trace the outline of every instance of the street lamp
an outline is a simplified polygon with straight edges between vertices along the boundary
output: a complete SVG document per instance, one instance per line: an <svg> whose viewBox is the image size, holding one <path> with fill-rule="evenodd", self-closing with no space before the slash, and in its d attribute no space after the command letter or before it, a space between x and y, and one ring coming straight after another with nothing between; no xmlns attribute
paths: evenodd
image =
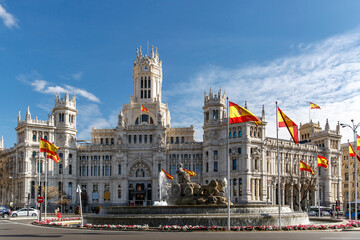
<svg viewBox="0 0 360 240"><path fill-rule="evenodd" d="M356 159L357 143L357 134L356 130L360 125L360 123L356 124L354 124L354 120L352 119L351 118L352 126L347 124L341 123L340 124L341 127L346 128L344 127L348 127L353 130L354 136L354 143L355 147L354 148L355 154L354 159L355 177L354 181L355 179L355 221L357 221L357 163ZM350 195L349 198L349 204L350 204L349 208L351 208L350 199ZM350 181L349 183L349 193L350 191ZM350 210L349 213L349 219L351 218L350 214ZM350 172L350 167L349 170ZM350 173L349 176L350 178Z"/></svg>

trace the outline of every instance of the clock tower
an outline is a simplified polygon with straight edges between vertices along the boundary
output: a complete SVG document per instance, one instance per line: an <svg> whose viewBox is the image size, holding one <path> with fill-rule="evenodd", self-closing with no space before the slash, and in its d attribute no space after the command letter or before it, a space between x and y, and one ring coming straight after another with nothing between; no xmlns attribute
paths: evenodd
<svg viewBox="0 0 360 240"><path fill-rule="evenodd" d="M133 80L134 88L133 101L141 104L146 103L152 103L156 101L161 102L162 72L162 63L159 59L159 55L156 47L155 49L152 47L150 56L144 55L143 54L140 46L137 50L137 54L133 69Z"/></svg>

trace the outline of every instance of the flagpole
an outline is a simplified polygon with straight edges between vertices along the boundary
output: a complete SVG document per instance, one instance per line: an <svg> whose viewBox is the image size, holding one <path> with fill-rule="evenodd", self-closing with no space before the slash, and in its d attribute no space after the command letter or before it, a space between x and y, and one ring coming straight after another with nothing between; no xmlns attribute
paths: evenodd
<svg viewBox="0 0 360 240"><path fill-rule="evenodd" d="M41 193L41 182L40 167L41 162L40 157L41 154L40 149L41 143L39 146L38 162L38 179L39 177L38 181L39 179L38 189L38 193ZM39 218L38 216L39 223L41 220L41 211L42 213L41 207L41 203L38 203L39 207Z"/></svg>
<svg viewBox="0 0 360 240"><path fill-rule="evenodd" d="M298 201L299 205L299 212L302 211L301 206L301 182L300 184L301 176L301 168L300 170L301 166L299 161L299 181L298 179L299 183L298 181L299 187L298 191L299 193L298 195L299 197Z"/></svg>
<svg viewBox="0 0 360 240"><path fill-rule="evenodd" d="M319 185L320 179L320 169L318 165L318 180L317 185L318 189L317 193L318 197L317 201L318 207L318 212L320 218L320 183ZM316 149L316 160L317 162L318 160L318 153ZM315 163L314 168L316 165L316 161Z"/></svg>
<svg viewBox="0 0 360 240"><path fill-rule="evenodd" d="M47 158L44 160L45 164L45 213L44 220L46 220L47 214L47 183L48 185L47 180L47 169L48 165Z"/></svg>
<svg viewBox="0 0 360 240"><path fill-rule="evenodd" d="M230 231L231 224L230 219L230 182L230 164L229 147L229 129L230 121L229 104L229 99L227 96L227 113L228 117L227 122L227 148L226 152L227 154L227 176L228 180L227 185L228 204L227 208L228 212L228 231Z"/></svg>
<svg viewBox="0 0 360 240"><path fill-rule="evenodd" d="M309 105L309 124L311 120L310 114L311 110L311 102Z"/></svg>
<svg viewBox="0 0 360 240"><path fill-rule="evenodd" d="M280 170L279 153L279 138L278 134L279 130L278 127L279 123L278 118L278 111L277 100L276 103L276 127L277 145L277 161L278 179L278 203L279 221L279 229L281 229L281 189L280 184L281 186L280 174Z"/></svg>
<svg viewBox="0 0 360 240"><path fill-rule="evenodd" d="M348 178L349 176L348 183L349 183L348 186L349 189L348 194L348 202L349 216L349 220L351 220L351 201L350 197L351 197L350 191L351 193L350 188L351 179L350 164L350 158L349 156L348 165L348 170L349 174ZM350 145L349 138L348 140L348 144Z"/></svg>

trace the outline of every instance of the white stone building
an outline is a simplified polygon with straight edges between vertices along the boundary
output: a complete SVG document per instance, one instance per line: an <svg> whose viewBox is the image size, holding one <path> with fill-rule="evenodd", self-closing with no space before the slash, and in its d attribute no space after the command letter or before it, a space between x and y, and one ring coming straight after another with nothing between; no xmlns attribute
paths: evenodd
<svg viewBox="0 0 360 240"><path fill-rule="evenodd" d="M36 196L35 187L39 180L39 169L42 184L44 184L44 163L42 154L39 158L39 138L43 137L59 146L60 165L50 159L48 169L48 185L57 187L69 202L68 208L78 205L79 200L76 194L76 186L80 185L83 191L83 198L89 210L98 205L152 205L155 200L159 200L158 174L162 168L174 176L179 163L184 163L184 168L195 171L198 175L193 180L205 185L213 178L222 179L227 176L227 154L229 150L231 175L231 201L240 204L277 204L277 176L276 139L265 136L266 121L264 107L260 118L264 123L258 127L252 122L232 124L227 133L227 114L225 93L220 90L215 94L211 91L204 94L204 107L203 142L195 142L193 126L182 128L172 128L170 122L170 112L167 104L162 102L162 66L157 49L151 51L150 56L144 55L139 48L133 68L133 93L128 104L124 104L119 116L117 125L110 129L93 129L91 135L91 143L86 143L76 140L76 120L77 112L75 95L71 100L67 93L63 99L56 95L54 109L46 122L31 117L29 107L23 121L19 112L17 128L17 142L13 148L4 149L1 141L0 162L10 162L11 187L1 189L0 196L1 203L7 204L12 200L16 206L24 206L29 198L30 205L35 205ZM299 181L299 174L303 179L310 178L309 173L299 173L299 160L305 161L317 171L315 164L317 153L330 160L329 171L320 170L320 195L321 205L329 206L337 200L342 201L341 159L339 126L332 132L327 122L323 131L318 124L310 122L300 127L301 145L288 140L279 140L280 151L282 203L287 204L296 209L297 195L296 187ZM315 193L312 189L302 207L316 204ZM50 209L58 199L50 199ZM141 111L142 104L149 112ZM229 138L229 149L226 146Z"/></svg>

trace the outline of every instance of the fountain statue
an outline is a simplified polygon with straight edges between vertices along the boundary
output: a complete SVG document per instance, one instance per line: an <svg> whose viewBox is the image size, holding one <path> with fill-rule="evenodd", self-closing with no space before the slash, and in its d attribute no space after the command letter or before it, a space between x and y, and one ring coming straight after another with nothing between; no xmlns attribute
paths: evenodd
<svg viewBox="0 0 360 240"><path fill-rule="evenodd" d="M224 189L226 184L224 180L219 180L215 179L211 180L209 184L200 186L200 185L194 182L191 182L189 173L184 169L182 164L180 162L180 167L177 172L177 183L168 184L167 189L167 203L170 205L197 205L201 204L212 205L227 205L227 200Z"/></svg>

